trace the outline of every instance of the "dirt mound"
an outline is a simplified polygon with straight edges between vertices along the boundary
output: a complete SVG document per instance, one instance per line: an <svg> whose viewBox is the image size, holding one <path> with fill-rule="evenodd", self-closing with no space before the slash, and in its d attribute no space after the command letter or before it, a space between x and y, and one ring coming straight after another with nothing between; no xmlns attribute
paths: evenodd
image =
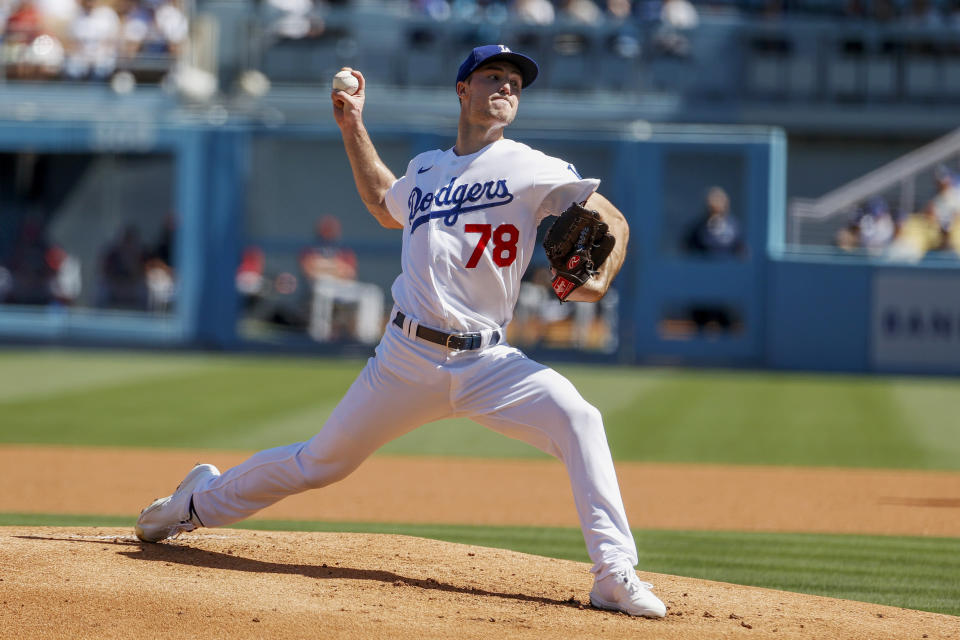
<svg viewBox="0 0 960 640"><path fill-rule="evenodd" d="M662 620L645 620L589 608L587 597L591 582L587 564L411 537L355 534L257 532L224 529L197 532L163 544L141 544L125 529L0 527L0 626L4 638L404 638L560 638L615 637L664 638L742 637L879 639L886 638L960 638L957 617L657 574L643 574L669 606L668 616Z"/></svg>

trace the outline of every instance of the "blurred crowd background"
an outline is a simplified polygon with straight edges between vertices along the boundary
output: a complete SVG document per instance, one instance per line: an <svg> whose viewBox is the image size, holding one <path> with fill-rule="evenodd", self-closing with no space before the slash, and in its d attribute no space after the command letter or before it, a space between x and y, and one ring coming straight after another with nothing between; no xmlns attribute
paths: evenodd
<svg viewBox="0 0 960 640"><path fill-rule="evenodd" d="M188 37L188 7L182 6L179 0L3 0L0 4L0 16L3 58L7 79L20 80L61 79L76 80L103 80L111 78L117 71L126 71L148 80L156 80L169 70Z"/></svg>
<svg viewBox="0 0 960 640"><path fill-rule="evenodd" d="M550 130L546 151L577 161L579 169L617 185L632 178L619 174L612 150L573 144L571 136L627 131L628 140L643 142L657 125L726 126L778 128L787 140L782 201L764 212L755 207L749 157L708 146L664 155L659 221L652 244L665 263L727 265L748 280L763 270L765 218L782 205L784 219L770 223L787 251L880 265L960 265L960 112L960 0L0 0L0 122L12 133L0 141L0 310L36 308L178 316L184 284L181 267L191 252L182 246L184 176L180 151L157 148L154 123L174 121L205 127L244 126L254 131L236 162L248 167L232 213L241 220L228 265L243 334L274 343L295 335L315 343L376 341L389 305L389 287L398 265L356 198L320 199L318 190L350 180L337 141L325 138L328 79L343 65L362 69L371 86L371 120L424 129L448 130L453 120L452 75L464 52L479 42L504 42L541 62L539 85L525 97L520 126ZM517 344L615 353L624 337L623 306L635 298L614 293L601 305L559 305L547 295L545 265L535 260L525 278L511 337ZM750 335L760 322L747 303L695 292L657 311L658 336L670 340ZM92 122L89 142L61 148L16 139L17 122ZM403 169L410 144L388 139L381 148L396 172Z"/></svg>
<svg viewBox="0 0 960 640"><path fill-rule="evenodd" d="M474 25L477 36L492 35L500 25L611 27L629 25L655 29L652 38L625 30L615 35L609 46L623 57L639 56L643 49L676 56L689 55L691 45L685 33L698 28L702 18L730 17L773 22L780 20L824 20L832 23L920 28L960 28L960 0L409 0L239 0L231 3L245 13L263 18L265 33L288 40L344 34L336 18L328 24L327 18L357 9L380 10L391 17L423 17L435 23ZM0 0L0 36L7 79L105 79L121 69L154 81L172 66L188 42L190 18L213 2L186 0ZM558 55L581 54L586 43L567 34L552 43ZM957 54L959 45L917 41L908 45L930 53ZM407 33L408 44L416 48L438 37L427 28ZM764 44L779 51L790 43L770 41ZM853 54L865 45L850 40L846 45ZM534 44L535 32L529 32L525 44Z"/></svg>

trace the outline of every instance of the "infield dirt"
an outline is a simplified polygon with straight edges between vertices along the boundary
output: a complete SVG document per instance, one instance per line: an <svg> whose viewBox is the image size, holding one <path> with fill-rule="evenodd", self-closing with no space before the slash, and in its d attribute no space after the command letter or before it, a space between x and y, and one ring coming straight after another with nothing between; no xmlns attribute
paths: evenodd
<svg viewBox="0 0 960 640"><path fill-rule="evenodd" d="M669 609L666 619L648 620L592 609L585 600L591 584L586 564L411 537L359 534L255 532L225 529L199 532L165 544L138 543L127 530L107 529L0 527L0 554L4 576L0 586L0 628L9 639L92 638L228 638L238 640L258 638L586 638L782 638L868 640L891 638L958 638L957 617L664 575L640 574L654 583Z"/></svg>
<svg viewBox="0 0 960 640"><path fill-rule="evenodd" d="M642 572L670 608L664 620L644 620L590 608L586 599L592 582L587 564L411 537L386 535L203 530L160 544L139 543L128 528L0 527L0 637L5 639L104 638L552 638L812 638L860 640L921 638L960 640L960 618L883 606ZM960 474L826 469L737 468L619 463L618 473L632 523L639 528L670 528L959 535ZM265 518L343 521L576 526L575 514L562 467L555 462L387 458L373 458L339 485L290 498L263 512ZM228 468L245 458L239 453L13 447L0 447L0 512L123 515L132 518L151 498L168 493L197 460Z"/></svg>

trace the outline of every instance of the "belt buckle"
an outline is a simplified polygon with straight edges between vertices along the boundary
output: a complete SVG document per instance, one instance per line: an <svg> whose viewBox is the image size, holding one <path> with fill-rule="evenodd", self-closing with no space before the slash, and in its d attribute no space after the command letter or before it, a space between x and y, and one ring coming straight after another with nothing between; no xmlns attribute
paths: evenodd
<svg viewBox="0 0 960 640"><path fill-rule="evenodd" d="M444 344L445 347L452 350L475 350L480 348L482 343L482 334L467 333L469 334L448 334Z"/></svg>

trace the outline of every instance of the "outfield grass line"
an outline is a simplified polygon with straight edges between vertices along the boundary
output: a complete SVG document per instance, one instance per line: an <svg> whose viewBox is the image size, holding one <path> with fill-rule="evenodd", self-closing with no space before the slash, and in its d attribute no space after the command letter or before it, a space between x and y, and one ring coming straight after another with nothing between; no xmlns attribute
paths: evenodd
<svg viewBox="0 0 960 640"><path fill-rule="evenodd" d="M603 415L612 452L616 460L903 469L960 469L960 433L952 409L960 404L960 380L739 371L704 371L563 363L555 365ZM197 448L266 448L309 439L361 370L362 360L143 353L37 351L0 352L0 442L51 443ZM429 453L470 457L538 457L543 454L463 419L415 430L387 446L395 454Z"/></svg>
<svg viewBox="0 0 960 640"><path fill-rule="evenodd" d="M0 353L0 403L39 400L65 394L81 392L99 387L124 384L136 379L145 381L180 375L210 367L209 357L196 355L167 355L153 354L149 357L133 353L96 354L71 354L67 356L58 351Z"/></svg>

